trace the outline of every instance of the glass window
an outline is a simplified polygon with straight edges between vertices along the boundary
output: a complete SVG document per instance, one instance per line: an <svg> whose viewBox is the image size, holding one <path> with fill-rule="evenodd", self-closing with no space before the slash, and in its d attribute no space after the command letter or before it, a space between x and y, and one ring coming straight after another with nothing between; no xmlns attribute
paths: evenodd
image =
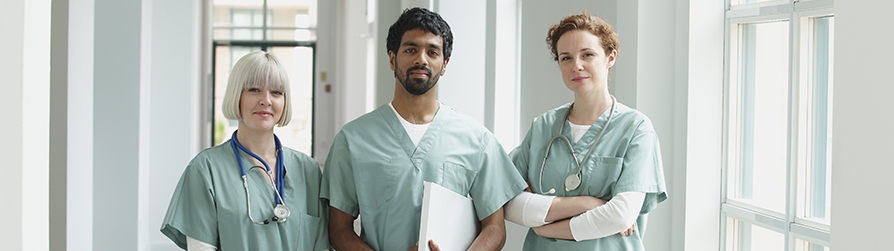
<svg viewBox="0 0 894 251"><path fill-rule="evenodd" d="M804 216L828 224L831 206L831 158L831 146L832 132L831 128L832 108L832 42L834 22L834 17L810 18L812 24L811 57L809 62L812 67L808 84L811 88L811 94L812 102L808 107L813 109L809 114L810 131L809 138L812 142L808 146L810 150L807 169L807 178L805 182L807 186L805 198L809 201L804 208Z"/></svg>
<svg viewBox="0 0 894 251"><path fill-rule="evenodd" d="M828 250L831 208L831 142L833 138L832 117L833 89L834 1L742 1L730 0L727 8L726 71L724 152L726 156L724 186L726 192L720 212L726 217L721 237L725 250L745 251L750 250L778 250L782 251L803 250Z"/></svg>
<svg viewBox="0 0 894 251"><path fill-rule="evenodd" d="M274 131L284 145L312 156L314 105L314 58L316 18L316 1L246 0L213 0L213 7L213 73L213 79L212 144L217 145L229 139L238 126L238 122L226 120L221 111L221 105L225 92L230 69L243 56L254 51L263 50L274 53L287 70L290 83L292 108L292 119L286 127L275 127Z"/></svg>
<svg viewBox="0 0 894 251"><path fill-rule="evenodd" d="M783 234L766 228L743 221L738 220L731 218L727 218L727 240L726 251L784 251L785 238Z"/></svg>
<svg viewBox="0 0 894 251"><path fill-rule="evenodd" d="M316 25L316 1L278 1L256 0L214 0L213 11L213 36L215 40L241 40L264 41L314 41Z"/></svg>
<svg viewBox="0 0 894 251"><path fill-rule="evenodd" d="M741 111L741 160L739 172L731 177L739 182L731 197L748 201L748 203L782 213L785 208L785 186L787 130L788 84L788 22L769 22L771 23L742 24L741 54L742 76L740 85L742 96L741 102L737 105Z"/></svg>
<svg viewBox="0 0 894 251"><path fill-rule="evenodd" d="M805 240L800 239L796 239L795 246L796 244L795 250L798 251L828 251L832 250L829 247L813 243L811 243Z"/></svg>

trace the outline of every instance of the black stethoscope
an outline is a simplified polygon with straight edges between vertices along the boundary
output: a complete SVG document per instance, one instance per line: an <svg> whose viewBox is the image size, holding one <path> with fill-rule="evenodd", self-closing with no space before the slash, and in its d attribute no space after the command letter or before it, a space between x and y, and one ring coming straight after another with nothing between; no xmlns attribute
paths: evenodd
<svg viewBox="0 0 894 251"><path fill-rule="evenodd" d="M240 167L244 186L246 193L246 199L248 210L248 214L249 218L253 223L261 225L269 224L269 220L265 220L262 222L258 222L253 219L251 214L250 197L246 175L246 172L243 166L239 152L239 149L258 160L263 164L267 171L260 171L267 176L267 178L274 182L270 185L274 188L276 196L275 198L277 205L273 208L274 217L271 219L279 223L284 223L290 214L290 210L284 205L280 191L283 191L284 167L282 149L280 141L276 135L274 135L276 146L277 163L276 170L276 180L272 179L270 174L271 170L266 162L258 156L245 148L239 143L236 137L238 130L232 134L232 147ZM254 168L261 168L258 166L254 166L249 169L249 171Z"/></svg>
<svg viewBox="0 0 894 251"><path fill-rule="evenodd" d="M612 104L608 119L595 140L591 145L588 151L580 163L575 156L573 147L569 139L562 134L562 129L563 131L565 121L567 121L573 107L573 103L567 110L563 120L562 120L557 134L548 141L540 171L539 184L540 185L539 189L541 194L553 194L556 192L554 188L552 188L546 193L543 192L542 185L542 180L543 170L552 144L554 140L561 139L565 141L577 166L577 171L573 174L569 175L565 180L565 187L566 192L575 190L579 187L582 181L581 175L582 169L582 165L587 159L594 148L603 135L605 131L612 119L615 107L615 98L611 95Z"/></svg>

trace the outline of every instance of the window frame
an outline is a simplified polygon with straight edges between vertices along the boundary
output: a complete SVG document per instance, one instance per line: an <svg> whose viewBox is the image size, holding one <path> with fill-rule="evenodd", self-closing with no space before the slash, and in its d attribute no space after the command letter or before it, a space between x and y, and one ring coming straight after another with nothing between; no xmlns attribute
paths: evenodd
<svg viewBox="0 0 894 251"><path fill-rule="evenodd" d="M723 144L720 218L721 228L719 237L722 249L728 249L728 218L755 225L781 233L785 236L785 250L795 250L798 239L812 243L811 248L830 247L830 223L811 219L805 214L808 203L808 194L809 171L814 169L809 165L812 160L812 143L812 108L812 95L813 61L814 18L834 16L834 0L785 0L740 4L731 4L736 0L726 0L724 46ZM786 203L784 213L762 208L734 198L729 194L739 185L729 179L734 172L738 172L742 161L742 106L741 69L740 60L742 56L740 48L742 25L785 20L789 24L788 89L787 143L785 199ZM828 86L829 100L834 83ZM832 131L831 124L827 124L827 130ZM831 68L833 56L829 55ZM825 168L831 168L829 161ZM831 184L825 184L826 190Z"/></svg>

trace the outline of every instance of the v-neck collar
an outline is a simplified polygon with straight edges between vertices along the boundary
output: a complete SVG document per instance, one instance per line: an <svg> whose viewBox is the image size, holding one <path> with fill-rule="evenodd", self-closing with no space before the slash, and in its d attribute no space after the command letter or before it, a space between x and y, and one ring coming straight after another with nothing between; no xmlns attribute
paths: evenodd
<svg viewBox="0 0 894 251"><path fill-rule="evenodd" d="M388 104L382 106L377 110L384 118L392 133L392 137L400 144L406 155L411 161L417 170L421 168L425 157L434 144L441 131L443 112L446 107L443 103L439 103L439 108L419 143L418 146L415 146L406 130L401 123L397 115Z"/></svg>
<svg viewBox="0 0 894 251"><path fill-rule="evenodd" d="M574 154L580 159L588 151L590 146L604 126L611 112L611 109L606 109L597 119L577 142L570 142L574 149ZM565 119L565 115L571 107L571 104L567 104L563 111L557 113L557 119L561 121L564 125L561 134L568 138L569 140L573 139L573 135L571 133L571 125L569 121ZM617 108L614 113L618 113ZM620 103L615 104L620 106Z"/></svg>

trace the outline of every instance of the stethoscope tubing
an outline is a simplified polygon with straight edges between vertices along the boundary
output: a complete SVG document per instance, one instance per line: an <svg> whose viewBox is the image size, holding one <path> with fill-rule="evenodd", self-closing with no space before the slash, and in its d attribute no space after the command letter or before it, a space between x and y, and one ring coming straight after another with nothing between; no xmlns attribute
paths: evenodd
<svg viewBox="0 0 894 251"><path fill-rule="evenodd" d="M246 173L244 166L241 160L241 154L238 153L240 149L247 154L261 162L267 170L265 171L260 171L272 181L271 185L275 192L275 200L277 205L274 209L274 214L277 216L273 218L281 223L285 222L285 218L289 216L289 210L285 205L280 191L283 191L284 169L283 156L281 142L275 134L274 136L276 147L277 163L276 167L277 172L275 178L271 177L269 165L261 158L241 145L236 137L238 129L237 131L233 133L231 139L232 143L231 145L240 167L241 175L246 193L246 200L249 219L254 223L261 225L268 224L269 220L265 220L262 222L257 222L252 218L250 202L251 202ZM254 168L261 168L257 166L252 166L249 171ZM280 215L285 215L279 220L277 220Z"/></svg>
<svg viewBox="0 0 894 251"><path fill-rule="evenodd" d="M568 138L562 134L565 122L567 121L572 109L574 105L573 103L570 105L561 122L557 134L550 139L547 144L540 171L539 180L539 190L541 194L548 194L543 192L542 181L543 172L553 141L557 139L561 139L565 142L569 149L577 167L575 174L580 178L582 170L582 164L585 163L588 158L603 135L610 123L614 115L615 105L616 102L614 97L610 96L612 100L612 105L606 122L594 141L591 145L581 161L579 161L574 153L573 146ZM551 190L549 194L553 193L556 192ZM577 189L576 188L570 189L571 190Z"/></svg>

